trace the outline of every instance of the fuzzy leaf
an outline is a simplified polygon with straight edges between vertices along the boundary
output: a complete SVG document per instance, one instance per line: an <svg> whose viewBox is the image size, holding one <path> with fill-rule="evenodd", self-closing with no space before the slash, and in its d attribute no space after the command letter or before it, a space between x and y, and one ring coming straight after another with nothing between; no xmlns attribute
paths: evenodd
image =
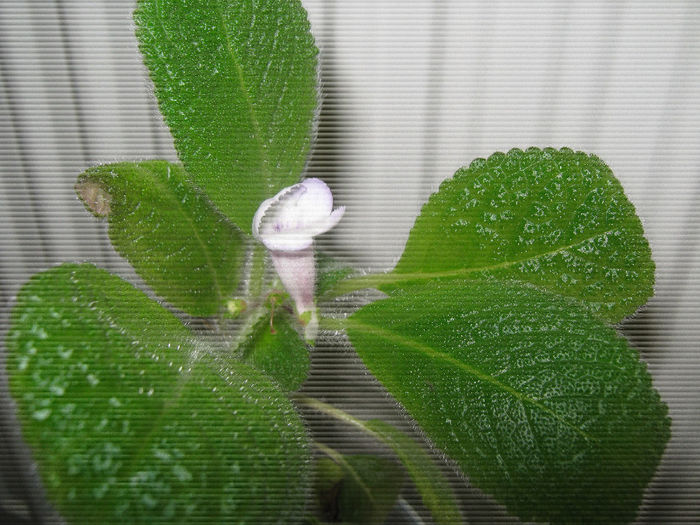
<svg viewBox="0 0 700 525"><path fill-rule="evenodd" d="M636 352L616 332L572 301L530 286L476 281L445 281L403 287L388 298L364 307L347 320L348 334L366 365L424 429L430 439L456 461L475 485L492 494L522 519L558 522L623 522L633 520L644 489L655 470L670 434L666 410Z"/></svg>
<svg viewBox="0 0 700 525"><path fill-rule="evenodd" d="M304 342L292 326L289 318L281 312L275 312L272 327L268 316L263 317L259 323L254 327L252 335L241 350L243 361L264 372L279 383L282 388L287 391L294 391L299 389L308 376L310 364L309 352Z"/></svg>
<svg viewBox="0 0 700 525"><path fill-rule="evenodd" d="M250 233L252 218L260 202L298 181L307 158L312 136L312 125L317 103L317 54L306 13L299 0L270 0L263 2L248 0L204 0L195 3L187 0L139 0L134 16L140 48L153 81L160 108L173 135L180 158L198 186L205 190L214 203L243 230Z"/></svg>
<svg viewBox="0 0 700 525"><path fill-rule="evenodd" d="M389 277L397 280L451 278L514 280L531 283L546 290L581 300L604 320L613 323L632 313L653 294L654 268L650 249L633 206L609 168L598 157L565 149L560 150L531 148L525 151L515 149L506 154L497 153L486 159L477 159L444 182L423 208L412 230L404 253L395 270Z"/></svg>
<svg viewBox="0 0 700 525"><path fill-rule="evenodd" d="M245 246L242 232L230 223L189 181L181 166L162 161L146 161L137 163L128 162L98 166L85 171L78 179L76 190L86 207L97 216L106 217L109 222L109 236L116 250L131 263L137 272L154 291L178 308L192 315L209 316L216 314L235 290L239 280Z"/></svg>
<svg viewBox="0 0 700 525"><path fill-rule="evenodd" d="M24 438L31 447L49 497L69 523L259 523L266 520L294 522L303 511L307 483L308 445L304 426L287 398L261 374L243 363L220 364L201 347L196 347L188 340L188 332L174 316L120 279L90 265L64 265L34 276L20 291L7 338L10 390L17 404Z"/></svg>

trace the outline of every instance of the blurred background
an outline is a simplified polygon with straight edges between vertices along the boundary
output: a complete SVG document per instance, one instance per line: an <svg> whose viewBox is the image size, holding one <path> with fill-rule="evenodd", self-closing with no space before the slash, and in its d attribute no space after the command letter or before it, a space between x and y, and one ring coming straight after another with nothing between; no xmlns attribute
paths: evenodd
<svg viewBox="0 0 700 525"><path fill-rule="evenodd" d="M700 4L695 0L637 1L365 0L304 0L320 50L323 99L316 146L307 171L326 180L348 212L334 234L322 241L326 250L362 268L388 269L397 261L418 211L440 182L473 159L515 147L566 146L597 154L610 165L642 218L657 264L656 294L643 311L623 325L624 333L641 352L673 417L673 437L639 514L639 523L700 522L700 162ZM92 261L121 275L133 276L108 243L104 224L96 223L72 192L76 175L95 163L152 158L176 159L169 132L163 124L133 37L133 0L1 0L0 5L0 336L4 336L13 296L29 275L64 261ZM18 452L4 446L0 479L0 509L16 506L11 465ZM12 418L3 375L3 418Z"/></svg>

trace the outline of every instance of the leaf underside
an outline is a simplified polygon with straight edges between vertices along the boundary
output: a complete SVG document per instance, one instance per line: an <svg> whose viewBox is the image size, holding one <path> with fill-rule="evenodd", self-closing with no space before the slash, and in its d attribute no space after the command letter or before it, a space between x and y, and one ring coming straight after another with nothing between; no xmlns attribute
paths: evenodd
<svg viewBox="0 0 700 525"><path fill-rule="evenodd" d="M459 464L475 485L492 494L522 519L558 522L625 522L633 519L644 489L654 472L669 436L667 412L637 355L617 333L567 299L521 284L458 280L407 286L393 296L362 308L347 321L347 332L364 363L416 420L435 443Z"/></svg>
<svg viewBox="0 0 700 525"><path fill-rule="evenodd" d="M24 437L31 446L48 495L66 520L76 523L208 523L217 522L258 523L272 518L284 522L296 520L303 510L307 483L308 445L304 426L287 398L264 375L241 363L220 364L203 348L192 346L187 331L175 317L122 280L92 266L67 264L34 276L19 294L7 338L10 390L16 402Z"/></svg>
<svg viewBox="0 0 700 525"><path fill-rule="evenodd" d="M106 217L109 222L109 237L116 250L131 263L137 272L155 292L176 307L194 316L210 316L219 312L238 285L246 246L242 232L227 220L188 179L183 167L164 161L146 161L137 163L126 162L98 166L89 169L78 178L76 190L86 206L97 216Z"/></svg>
<svg viewBox="0 0 700 525"><path fill-rule="evenodd" d="M179 156L196 183L205 190L215 204L243 230L250 233L252 218L260 202L299 180L310 149L317 98L317 53L306 14L299 0L241 1L207 0L195 6L185 0L139 0L134 16L140 48L154 84L161 111L173 135Z"/></svg>
<svg viewBox="0 0 700 525"><path fill-rule="evenodd" d="M444 182L423 208L410 234L404 254L391 275L400 281L445 278L515 280L533 284L543 289L582 301L600 317L609 322L617 322L633 312L653 294L654 268L650 249L633 206L624 194L623 189L608 167L596 156L566 149L556 150L531 148L525 151L514 149L506 154L497 153L486 159L477 159ZM383 290L390 290L395 285L384 285Z"/></svg>

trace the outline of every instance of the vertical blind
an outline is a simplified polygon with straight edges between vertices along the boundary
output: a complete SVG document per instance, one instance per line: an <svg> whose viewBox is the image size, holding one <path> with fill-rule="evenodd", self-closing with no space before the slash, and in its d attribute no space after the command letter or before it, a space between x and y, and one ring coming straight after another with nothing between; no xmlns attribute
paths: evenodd
<svg viewBox="0 0 700 525"><path fill-rule="evenodd" d="M673 417L673 436L639 517L640 523L700 521L700 128L700 4L693 0L646 1L572 0L567 2L496 0L304 0L321 53L322 106L316 146L307 169L310 175L324 177L348 212L335 233L322 241L325 249L363 268L390 268L399 256L417 212L439 183L472 159L514 147L567 146L597 154L612 167L641 216L657 263L656 295L644 310L623 325L625 333L640 350ZM64 261L92 261L120 274L135 278L106 241L105 228L88 215L73 193L74 178L89 165L120 160L176 158L170 135L161 118L133 36L133 0L2 0L0 8L0 327L6 331L8 310L20 285L33 273Z"/></svg>

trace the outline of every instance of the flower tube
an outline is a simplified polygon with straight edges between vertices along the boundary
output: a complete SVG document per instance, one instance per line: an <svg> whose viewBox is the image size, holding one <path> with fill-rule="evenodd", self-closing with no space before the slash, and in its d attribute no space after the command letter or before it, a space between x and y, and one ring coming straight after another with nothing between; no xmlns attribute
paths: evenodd
<svg viewBox="0 0 700 525"><path fill-rule="evenodd" d="M341 219L345 211L344 206L333 209L333 196L327 185L318 178L311 178L282 190L278 194L262 203L254 216L252 228L254 237L262 242L269 251L275 268L285 288L294 302L299 317L306 323L305 334L307 340L315 339L318 323L315 301L315 265L313 247L313 238L333 228Z"/></svg>

